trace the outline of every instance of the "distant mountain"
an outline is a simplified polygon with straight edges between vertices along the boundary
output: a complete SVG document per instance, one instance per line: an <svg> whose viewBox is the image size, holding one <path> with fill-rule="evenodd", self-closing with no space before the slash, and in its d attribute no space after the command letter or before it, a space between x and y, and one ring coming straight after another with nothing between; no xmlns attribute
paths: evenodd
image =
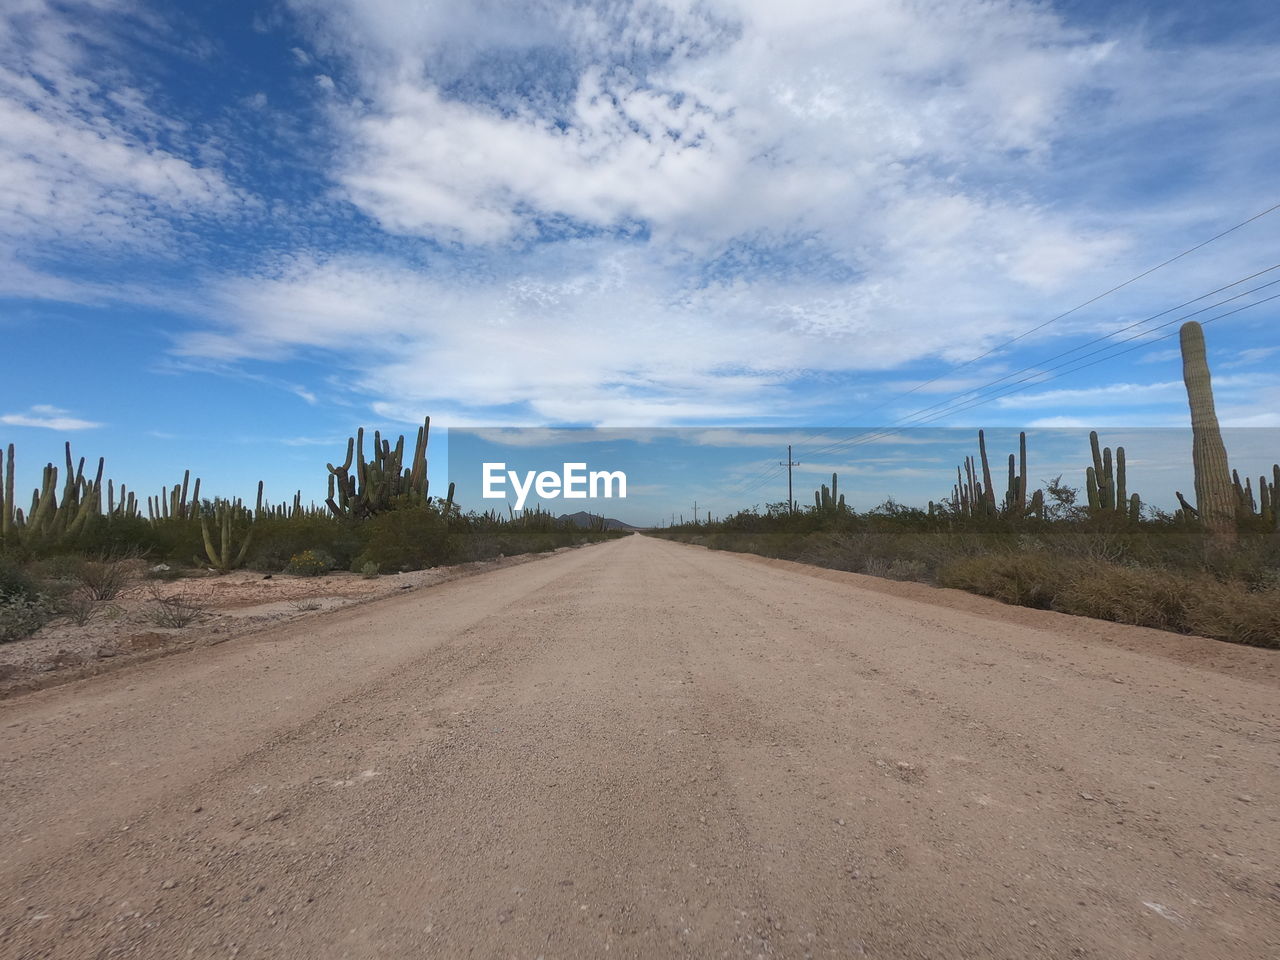
<svg viewBox="0 0 1280 960"><path fill-rule="evenodd" d="M573 514L562 515L557 519L570 521L580 527L589 527L596 516L585 511L580 511ZM612 530L635 530L639 528L614 518L605 518L606 528Z"/></svg>

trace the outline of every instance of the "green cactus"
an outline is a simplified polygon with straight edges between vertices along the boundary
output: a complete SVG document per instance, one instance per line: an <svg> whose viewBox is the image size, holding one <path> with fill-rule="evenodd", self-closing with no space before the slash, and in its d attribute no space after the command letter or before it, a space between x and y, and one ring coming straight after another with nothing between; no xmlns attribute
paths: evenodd
<svg viewBox="0 0 1280 960"><path fill-rule="evenodd" d="M985 500L993 513L996 506L991 472L986 449L984 432L981 428L978 434L980 455L983 472L983 488Z"/></svg>
<svg viewBox="0 0 1280 960"><path fill-rule="evenodd" d="M1217 539L1234 540L1236 535L1237 503L1233 494L1226 451L1216 415L1202 326L1194 320L1181 325L1180 336L1184 382L1188 397L1193 437L1192 450L1197 508L1203 527Z"/></svg>
<svg viewBox="0 0 1280 960"><path fill-rule="evenodd" d="M1089 437L1093 465L1086 467L1086 490L1089 512L1093 515L1113 513L1136 520L1140 515L1140 506L1136 513L1133 504L1136 495L1130 496L1127 490L1127 471L1124 447L1117 447L1113 456L1111 448L1101 446L1097 431L1091 431Z"/></svg>
<svg viewBox="0 0 1280 960"><path fill-rule="evenodd" d="M220 572L226 572L240 567L243 563L253 539L252 515L238 502L231 502L216 499L213 506L213 519L219 532L219 537L216 546L210 531L209 517L201 515L200 522L205 551L213 567ZM233 544L236 523L243 520L249 523L238 552Z"/></svg>
<svg viewBox="0 0 1280 960"><path fill-rule="evenodd" d="M340 467L329 463L329 494L325 502L334 516L352 519L363 519L393 507L405 497L425 503L430 502L426 455L429 436L430 418L419 428L412 462L407 468L403 465L404 435L400 436L394 447L375 430L373 446L373 459L366 461L364 450L364 428L359 428L355 437L349 439L346 459ZM353 458L355 462L355 474L351 474Z"/></svg>
<svg viewBox="0 0 1280 960"><path fill-rule="evenodd" d="M978 457L966 456L964 463L956 467L956 479L951 498L952 510L963 517L1001 517L1014 520L1033 514L1043 517L1043 492L1037 501L1028 486L1027 445L1025 432L1020 432L1018 453L1008 455L1006 488L1002 497L997 502L984 430L978 430L979 450ZM979 464L981 468L982 480L979 480Z"/></svg>

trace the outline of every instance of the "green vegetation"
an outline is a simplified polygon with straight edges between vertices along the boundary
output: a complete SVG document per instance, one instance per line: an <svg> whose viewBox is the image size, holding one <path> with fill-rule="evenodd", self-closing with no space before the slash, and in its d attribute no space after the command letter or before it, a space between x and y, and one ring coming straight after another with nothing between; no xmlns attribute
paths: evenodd
<svg viewBox="0 0 1280 960"><path fill-rule="evenodd" d="M522 514L462 513L450 483L445 498L430 497L427 476L428 418L420 428L410 462L404 463L405 440L402 435L394 445L375 431L372 458L366 460L363 428L349 440L343 465L328 464L329 495L324 506L304 505L299 491L289 502L267 502L260 482L252 508L243 499L200 498L201 480L185 470L182 480L144 499L103 477L105 463L100 459L93 477L84 475L85 459L76 462L67 443L65 472L48 463L27 510L17 504L15 446L0 453L0 642L25 637L57 615L85 623L93 616L92 603L108 599L149 566L161 566L152 576L176 577L181 568L211 568L220 573L242 568L314 577L339 568L370 577L438 565L553 549L622 536L598 523L582 528L537 509ZM174 601L159 595L153 598L157 622L190 622L195 606L181 597Z"/></svg>

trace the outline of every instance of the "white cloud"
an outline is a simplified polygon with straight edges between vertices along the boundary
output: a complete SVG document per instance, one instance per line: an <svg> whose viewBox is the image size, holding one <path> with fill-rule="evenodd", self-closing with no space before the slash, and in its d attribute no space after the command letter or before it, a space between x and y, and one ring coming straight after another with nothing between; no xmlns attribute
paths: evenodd
<svg viewBox="0 0 1280 960"><path fill-rule="evenodd" d="M1234 359L1223 361L1217 365L1223 369L1229 369L1258 364L1280 351L1280 346L1272 346L1270 347L1250 348L1237 351L1234 355Z"/></svg>
<svg viewBox="0 0 1280 960"><path fill-rule="evenodd" d="M192 159L204 146L193 142L185 126L152 110L143 91L125 83L119 64L98 68L90 48L118 49L104 23L130 12L132 4L119 0L80 0L66 6L31 0L0 14L0 258L14 261L19 275L6 278L5 292L37 296L64 296L68 283L21 264L19 255L37 254L45 243L68 243L101 250L142 247L161 252L172 235L170 219L231 210L243 200L218 170ZM180 154L174 144L188 144L188 155Z"/></svg>
<svg viewBox="0 0 1280 960"><path fill-rule="evenodd" d="M1136 84L1156 89L1171 66L1130 35L1099 39L1066 26L1047 5L969 1L919 6L884 0L835 5L817 0L713 0L703 4L650 0L604 6L544 2L455 4L293 0L317 59L344 73L327 107L341 142L331 174L343 194L390 233L433 239L462 257L423 268L395 258L302 253L217 285L208 311L214 323L181 341L184 352L220 358L284 358L312 350L339 361L382 409L446 411L460 422L580 421L624 425L786 416L805 401L781 397L780 387L812 373L884 372L916 358L964 360L1098 290L1097 271L1123 271L1137 238L1100 215L1037 199L1034 184L1054 175L1057 144L1097 123L1119 123L1125 111L1160 112L1158 99L1130 96L1115 106L1115 90ZM1083 313L1026 342L1113 322ZM596 239L544 242L559 230L600 232ZM1165 237L1170 223L1140 224ZM966 382L947 377L938 390Z"/></svg>
<svg viewBox="0 0 1280 960"><path fill-rule="evenodd" d="M411 12L396 4L317 0L296 4L319 17L317 41L352 63L365 94L357 104L335 110L335 120L351 142L337 175L351 199L391 231L488 244L525 236L540 220L562 217L604 229L643 220L657 241L706 252L747 234L817 234L842 257L873 255L893 263L906 251L920 267L966 270L955 254L967 249L975 263L997 257L1018 283L1050 289L1117 250L1121 239L1080 227L1017 196L961 182L954 164L1007 163L1009 154L1044 155L1071 96L1111 49L1064 27L1053 15L1028 4L958 3L915 10L892 0L864 0L856 11L819 2L776 3L729 0L692 7L682 3L640 2L599 9L585 5L503 4L468 15L447 4L421 3ZM512 96L501 88L485 98L456 97L444 85L467 73L467 53L505 55L532 76L552 46L570 63L559 89Z"/></svg>
<svg viewBox="0 0 1280 960"><path fill-rule="evenodd" d="M1156 118L1218 117L1221 105L1280 76L1266 56L1223 48L1195 53L1194 68L1135 34L1085 34L1031 0L906 3L899 0L649 0L604 4L536 0L420 0L289 0L307 35L284 58L332 124L313 158L330 164L326 216L347 200L390 234L382 254L346 254L309 231L294 251L196 289L181 306L206 322L179 337L179 352L231 369L245 360L322 359L381 415L413 420L425 409L459 424L565 422L632 424L792 419L813 400L787 388L814 376L849 382L920 360L964 361L1150 263L1151 237L1162 251L1222 216L1224 197L1201 194L1135 219L1106 202L1112 140ZM217 168L217 148L151 107L143 90L98 80L65 8L33 0L1 27L0 126L0 209L0 263L14 257L3 236L164 249L173 220L231 211L245 201ZM1040 393L1003 402L1005 408L1173 402L1168 384ZM1037 334L1025 348L1065 333L1106 329L1147 302L1125 294ZM19 262L0 284L83 300L101 292L44 277ZM1222 283L1218 264L1162 273L1161 298ZM976 383L973 368L919 390L918 401ZM1231 141L1223 155L1265 155L1265 135ZM313 403L315 394L283 377L278 385ZM286 29L282 17L255 21L255 29ZM1214 189L1237 195L1228 178L1214 174Z"/></svg>
<svg viewBox="0 0 1280 960"><path fill-rule="evenodd" d="M48 429L59 431L71 431L91 429L103 426L102 423L82 419L71 415L69 411L54 406L41 404L30 407L25 412L0 415L0 423L13 426Z"/></svg>
<svg viewBox="0 0 1280 960"><path fill-rule="evenodd" d="M228 361L250 358L278 360L314 350L350 369L368 395L417 412L471 414L498 411L503 423L530 415L544 422L582 422L629 426L760 418L762 409L777 417L793 412L785 401L766 402L783 382L805 371L883 370L929 349L945 349L956 331L936 324L926 301L866 305L859 292L828 285L797 288L779 283L697 285L651 262L644 250L608 241L582 241L524 259L524 271L502 279L433 274L387 258L288 258L260 276L228 279L212 290L205 308L211 325L180 339L180 352Z"/></svg>

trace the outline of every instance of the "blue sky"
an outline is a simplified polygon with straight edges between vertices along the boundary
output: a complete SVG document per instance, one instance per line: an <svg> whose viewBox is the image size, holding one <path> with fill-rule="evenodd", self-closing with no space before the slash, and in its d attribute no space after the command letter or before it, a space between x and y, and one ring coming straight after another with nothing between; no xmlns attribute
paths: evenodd
<svg viewBox="0 0 1280 960"><path fill-rule="evenodd" d="M934 403L939 425L1126 428L1187 423L1175 342L1164 326L1078 370L1054 356L1280 263L1280 210L1014 343L1004 342L1280 201L1280 20L1271 4L848 0L668 0L626 3L299 0L270 4L15 1L0 12L0 329L6 360L0 384L0 439L17 443L25 486L66 439L130 485L151 490L193 468L210 492L248 492L260 477L277 496L323 491L324 469L357 425L409 432L425 413L439 426L516 425L852 427L901 422ZM1135 328L1123 338L1208 306L1201 320L1246 305L1207 327L1222 419L1235 427L1280 426L1280 301L1248 306L1280 291L1278 270ZM1019 391L970 406L961 394L1005 376Z"/></svg>

